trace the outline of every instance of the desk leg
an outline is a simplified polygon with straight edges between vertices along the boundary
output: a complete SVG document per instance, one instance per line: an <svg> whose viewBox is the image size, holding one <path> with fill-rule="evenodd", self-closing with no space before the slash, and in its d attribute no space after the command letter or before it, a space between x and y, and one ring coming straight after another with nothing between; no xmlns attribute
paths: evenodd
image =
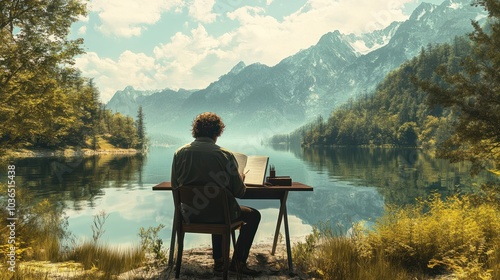
<svg viewBox="0 0 500 280"><path fill-rule="evenodd" d="M271 255L274 255L276 250L278 239L280 233L280 229L282 220L284 213L286 210L286 204L287 196L288 192L285 192L283 196L283 197L280 198L280 207L275 232L272 250Z"/></svg>
<svg viewBox="0 0 500 280"><path fill-rule="evenodd" d="M285 234L285 238L287 254L288 265L290 274L293 274L293 267L291 247L288 221L286 204L288 193L288 191L286 191L283 196L280 200L280 208L278 218L277 225L274 238L272 250L271 254L274 255L276 250L278 238L280 230L281 224L282 219L284 219Z"/></svg>
<svg viewBox="0 0 500 280"><path fill-rule="evenodd" d="M289 274L292 275L293 273L293 267L292 256L290 238L289 227L288 222L286 204L286 196L285 194L284 208L284 212L283 216L284 220L285 234L286 245L287 255L288 260Z"/></svg>
<svg viewBox="0 0 500 280"><path fill-rule="evenodd" d="M176 214L178 213L174 213L174 217L172 226L171 241L169 253L168 265L169 267L173 267L174 260L174 256L176 237L176 226L177 222L176 220L178 215Z"/></svg>

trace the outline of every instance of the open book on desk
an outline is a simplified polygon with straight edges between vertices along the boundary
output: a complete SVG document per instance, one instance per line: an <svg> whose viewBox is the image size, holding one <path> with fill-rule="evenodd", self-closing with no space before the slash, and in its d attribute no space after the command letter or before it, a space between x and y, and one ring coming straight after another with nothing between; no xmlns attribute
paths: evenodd
<svg viewBox="0 0 500 280"><path fill-rule="evenodd" d="M265 181L265 176L269 159L269 156L248 156L244 154L240 153L233 153L238 163L238 172L245 175L244 183L247 185L263 185Z"/></svg>

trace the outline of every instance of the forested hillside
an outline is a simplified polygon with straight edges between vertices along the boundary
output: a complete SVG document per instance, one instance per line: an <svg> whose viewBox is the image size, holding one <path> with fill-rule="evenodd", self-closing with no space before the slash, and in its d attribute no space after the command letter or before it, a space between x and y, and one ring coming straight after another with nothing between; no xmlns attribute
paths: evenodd
<svg viewBox="0 0 500 280"><path fill-rule="evenodd" d="M69 40L70 25L80 17L86 15L86 5L80 0L59 0L57 1L2 1L0 19L0 142L1 148L27 148L31 147L52 148L60 148L70 146L88 147L95 149L103 139L117 147L129 148L136 147L143 142L137 132L138 126L134 119L107 111L99 101L99 93L92 80L81 77L79 70L73 66L75 56L83 53L83 39Z"/></svg>
<svg viewBox="0 0 500 280"><path fill-rule="evenodd" d="M471 45L468 39L461 37L457 37L452 44L434 45L429 45L421 50L420 55L402 65L396 70L391 72L377 88L374 94L366 94L356 100L352 100L333 112L326 120L321 117L314 122L299 129L288 135L278 135L272 138L272 142L293 142L305 145L372 145L433 146L442 142L450 136L452 125L456 117L450 109L443 110L440 106L431 107L426 103L427 94L416 86L414 82L415 79L440 81L434 72L438 65L445 64L450 71L457 72L460 68L460 63L471 50Z"/></svg>
<svg viewBox="0 0 500 280"><path fill-rule="evenodd" d="M273 137L272 142L296 142L306 145L378 145L384 144L406 146L435 146L439 157L450 159L452 162L467 161L472 163L471 173L476 173L483 169L494 170L499 174L500 158L500 73L500 6L496 0L473 2L477 6L483 6L488 13L488 22L483 26L476 21L471 21L474 31L465 38L456 37L452 44L429 46L421 51L420 55L390 73L378 87L373 95L366 95L334 111L325 122L321 116L315 123L302 127L289 135L280 135Z"/></svg>

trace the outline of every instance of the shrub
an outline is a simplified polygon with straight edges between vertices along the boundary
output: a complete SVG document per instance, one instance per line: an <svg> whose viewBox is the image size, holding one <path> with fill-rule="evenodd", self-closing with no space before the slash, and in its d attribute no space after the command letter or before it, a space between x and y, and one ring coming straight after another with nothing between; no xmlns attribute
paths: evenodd
<svg viewBox="0 0 500 280"><path fill-rule="evenodd" d="M68 226L67 219L64 215L62 204L52 204L46 199L37 199L27 190L19 188L16 191L16 219L16 237L15 244L17 261L40 260L57 261L61 260L63 249L63 241L70 238L70 234L67 227ZM0 228L0 236L8 236L8 229L5 225ZM0 249L4 254L9 247L8 244L2 244ZM5 184L0 184L0 193L7 193ZM4 217L8 216L6 208L1 208L0 212ZM0 202L3 202L4 197L0 195Z"/></svg>
<svg viewBox="0 0 500 280"><path fill-rule="evenodd" d="M409 274L401 268L389 262L382 253L378 253L373 257L364 256L358 246L357 236L349 237L336 234L323 224L318 227L314 227L313 233L307 236L305 243L300 242L295 245L293 249L293 254L294 262L299 270L305 272L310 276L322 279L357 280L371 279L376 280L381 280L390 279L397 280L410 279Z"/></svg>
<svg viewBox="0 0 500 280"><path fill-rule="evenodd" d="M297 268L312 276L327 279L342 279L346 280L363 279L424 279L436 274L453 274L456 279L500 279L500 218L499 187L483 186L481 191L473 194L455 195L442 199L438 193L425 200L419 200L416 204L402 207L388 206L383 216L377 220L373 229L366 229L361 223L354 225L351 237L333 234L331 230L315 227L304 243L299 242L293 249L293 255Z"/></svg>
<svg viewBox="0 0 500 280"><path fill-rule="evenodd" d="M452 272L460 279L491 279L491 272L493 260L497 258L500 227L500 213L497 205L492 203L477 203L477 200L472 200L470 195L455 195L443 200L437 193L428 199L420 201L415 205L402 208L398 207L389 207L383 217L377 221L373 231L368 232L364 237L370 246L365 246L364 250L368 249L376 251L382 249L389 260L400 260L402 265L408 269L421 269L430 273Z"/></svg>
<svg viewBox="0 0 500 280"><path fill-rule="evenodd" d="M164 224L161 224L156 227L150 227L146 229L142 227L140 229L139 235L141 239L141 247L143 251L146 255L146 269L149 270L163 266L167 261L167 253L163 248L163 241L158 235L160 230L164 228Z"/></svg>

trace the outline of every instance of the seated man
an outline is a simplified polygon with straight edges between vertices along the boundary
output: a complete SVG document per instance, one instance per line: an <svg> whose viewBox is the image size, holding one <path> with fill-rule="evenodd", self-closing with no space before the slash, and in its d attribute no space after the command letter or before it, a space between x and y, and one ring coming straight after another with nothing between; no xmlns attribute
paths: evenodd
<svg viewBox="0 0 500 280"><path fill-rule="evenodd" d="M238 165L233 153L215 144L225 127L220 117L214 113L206 112L197 116L192 125L192 135L195 139L192 143L186 144L175 152L173 159L171 177L171 184L174 189L186 185L199 185L214 184L226 188L236 197L243 197L246 187L243 181L243 175L238 173ZM255 209L239 205L234 198L229 201L231 209L236 209L231 214L231 218L241 218L245 223L240 229L240 233L235 248L229 270L244 274L255 276L260 272L249 269L246 264L250 249L261 218L260 213ZM215 272L223 272L222 243L222 235L212 235L212 244Z"/></svg>

